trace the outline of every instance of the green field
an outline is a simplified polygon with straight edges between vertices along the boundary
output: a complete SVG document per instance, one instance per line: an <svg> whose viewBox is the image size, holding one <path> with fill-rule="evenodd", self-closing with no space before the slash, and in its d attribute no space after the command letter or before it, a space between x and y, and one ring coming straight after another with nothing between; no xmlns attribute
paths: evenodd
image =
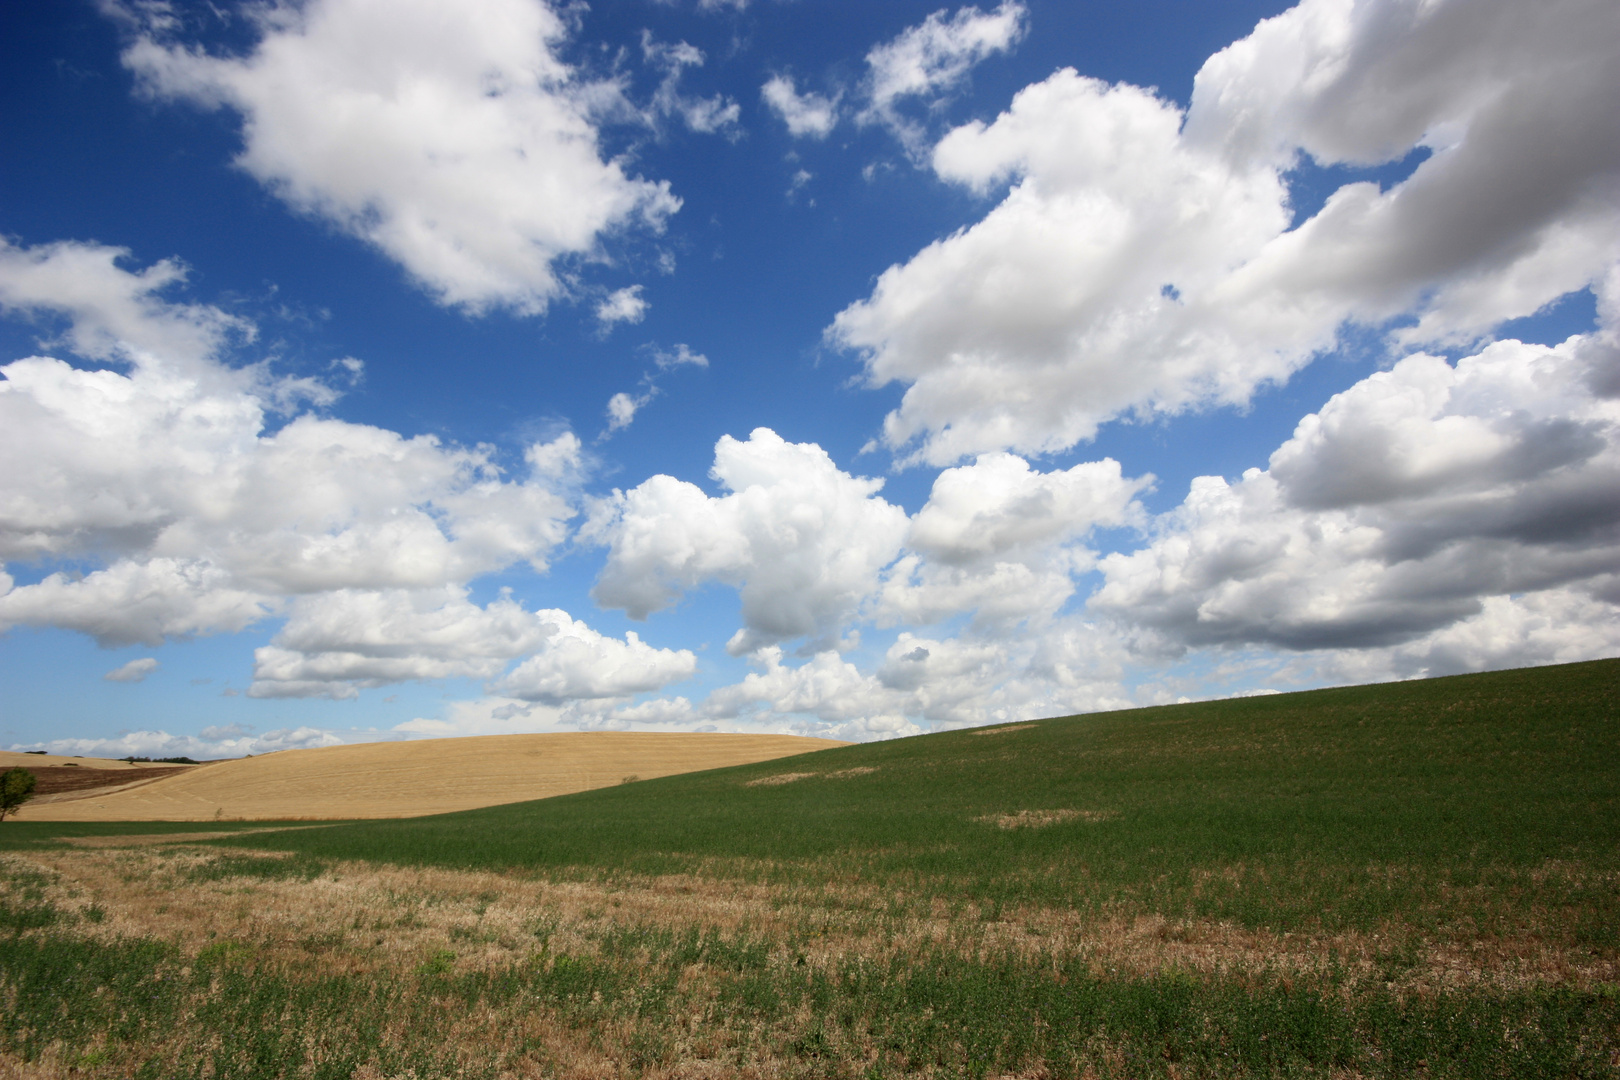
<svg viewBox="0 0 1620 1080"><path fill-rule="evenodd" d="M1523 916L1551 900L1528 882L1563 860L1606 878L1620 863L1620 661L1196 704L1045 721L997 735L982 729L843 748L809 756L459 814L258 837L248 842L325 857L379 859L453 867L641 873L705 872L795 883L850 878L965 903L1063 905L1089 912L1125 905L1136 910L1286 929L1302 924L1367 928L1394 916L1435 928L1460 920ZM1620 928L1620 895L1595 880L1588 890L1569 883L1557 893L1571 932L1614 948ZM981 819L994 814L1073 808L1118 816L1007 831ZM801 770L821 775L778 786L745 787L746 781ZM825 774L863 767L873 773L834 779Z"/></svg>
<svg viewBox="0 0 1620 1080"><path fill-rule="evenodd" d="M416 907L416 927L445 924L406 968L373 965L359 983L332 984L331 957L375 954L364 927L346 927L302 960L245 938L237 983L201 957L209 941L100 936L136 967L101 974L83 950L90 928L60 901L62 868L10 893L0 934L0 990L9 1004L0 1049L24 1059L86 1038L109 1047L106 1025L51 1037L50 1004L26 1004L69 970L90 1017L133 970L172 970L167 1007L199 1026L152 1058L159 1075L351 1075L358 1069L413 1068L418 1075L972 1075L1620 1076L1620 1063L1620 660L1128 711L918 737L458 814L244 835L210 842L211 854L148 856L143 881L189 889L326 887L383 863L435 877L439 906ZM201 1053L210 1032L251 1030L257 1010L276 1010L290 1042L251 1061ZM66 833L156 832L158 827L4 824L0 839L16 861L59 853ZM459 1042L446 1017L474 1013L557 1026L550 1043ZM599 898L564 913L536 901L501 930L502 884ZM681 890L732 898L706 909L677 903ZM387 1038L388 1016L417 1015L407 1034ZM349 1056L322 1057L322 1037Z"/></svg>

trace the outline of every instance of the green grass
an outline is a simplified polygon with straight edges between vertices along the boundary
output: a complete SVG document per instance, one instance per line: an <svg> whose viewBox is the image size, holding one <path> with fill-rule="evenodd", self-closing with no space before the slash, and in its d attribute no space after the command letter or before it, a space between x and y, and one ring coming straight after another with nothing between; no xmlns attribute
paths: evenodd
<svg viewBox="0 0 1620 1080"><path fill-rule="evenodd" d="M409 988L339 976L303 980L239 965L228 950L207 950L189 964L174 944L146 938L105 944L61 934L28 937L0 935L0 972L4 972L6 1008L0 1011L0 1046L28 1062L53 1049L77 1073L161 1079L190 1077L347 1078L366 1063L391 1075L492 1075L486 1068L467 1070L442 1048L450 1022L430 996L409 993ZM202 1036L176 1046L172 1034L184 1023L196 1028ZM415 1032L415 1038L398 1038L401 1029Z"/></svg>
<svg viewBox="0 0 1620 1080"><path fill-rule="evenodd" d="M1613 949L1620 906L1611 878L1620 868L1620 660L1157 708L1044 721L1005 733L955 732L831 750L793 758L443 816L254 835L224 842L297 852L324 859L353 858L456 868L647 874L682 872L799 884L835 880L863 881L910 895L983 905L1058 905L1085 911L1128 910L1286 930L1301 927L1369 929L1395 917L1432 931L1512 929L1552 901L1564 933ZM1054 808L1102 812L1113 817L1007 831L980 819L997 814ZM746 786L747 781L789 771L821 774L779 786ZM875 771L839 779L823 775L864 766Z"/></svg>

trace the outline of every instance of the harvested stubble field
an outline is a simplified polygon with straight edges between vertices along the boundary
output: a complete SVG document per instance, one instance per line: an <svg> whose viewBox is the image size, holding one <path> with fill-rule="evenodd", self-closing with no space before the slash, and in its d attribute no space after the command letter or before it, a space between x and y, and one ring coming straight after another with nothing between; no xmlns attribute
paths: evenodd
<svg viewBox="0 0 1620 1080"><path fill-rule="evenodd" d="M864 746L443 817L216 836L202 843L139 844L141 827L4 825L6 880L0 928L0 1076L396 1077L1065 1076L1618 1076L1620 1060L1620 662L1599 663L1055 720Z"/></svg>
<svg viewBox="0 0 1620 1080"><path fill-rule="evenodd" d="M18 754L0 755L0 768L16 764L39 771L43 779L78 772L94 778L82 791L62 790L24 805L18 817L31 821L153 821L335 819L412 817L549 797L620 783L627 778L650 778L772 759L845 744L836 741L786 735L599 732L571 732L470 737L348 745L287 751L195 767L147 765L148 772L116 771L127 763L75 758L78 769L64 760Z"/></svg>

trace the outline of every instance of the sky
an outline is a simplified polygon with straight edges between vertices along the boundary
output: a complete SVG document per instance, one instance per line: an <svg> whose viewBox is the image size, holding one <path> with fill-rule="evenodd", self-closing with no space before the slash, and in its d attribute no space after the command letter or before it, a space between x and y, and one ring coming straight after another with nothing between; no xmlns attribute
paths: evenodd
<svg viewBox="0 0 1620 1080"><path fill-rule="evenodd" d="M790 0L261 0L0 4L0 746L89 755L226 757L355 741L580 729L789 732L860 741L1043 716L1620 656L1620 86L1620 26L1610 0L1381 0L924 3Z"/></svg>

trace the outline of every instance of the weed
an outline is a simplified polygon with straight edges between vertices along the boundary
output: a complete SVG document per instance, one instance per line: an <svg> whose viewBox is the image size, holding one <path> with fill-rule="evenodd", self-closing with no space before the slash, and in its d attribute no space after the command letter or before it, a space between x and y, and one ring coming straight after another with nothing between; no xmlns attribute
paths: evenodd
<svg viewBox="0 0 1620 1080"><path fill-rule="evenodd" d="M436 951L429 957L418 965L415 970L417 975L424 978L435 979L448 975L452 969L456 956L453 951L442 949Z"/></svg>

